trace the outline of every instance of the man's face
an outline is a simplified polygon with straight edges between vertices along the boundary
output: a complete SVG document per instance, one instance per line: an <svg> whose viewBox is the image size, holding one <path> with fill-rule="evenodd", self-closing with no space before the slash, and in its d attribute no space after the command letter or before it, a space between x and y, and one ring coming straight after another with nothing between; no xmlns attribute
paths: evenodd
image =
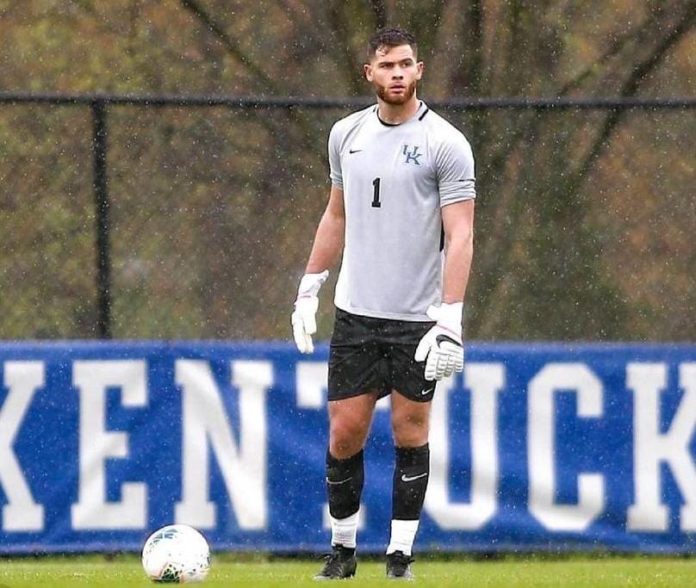
<svg viewBox="0 0 696 588"><path fill-rule="evenodd" d="M376 52L370 63L364 66L366 79L373 85L379 98L388 104L399 105L406 103L415 93L417 81L421 79L423 70L423 62L417 62L412 47L407 44L394 47L381 46Z"/></svg>

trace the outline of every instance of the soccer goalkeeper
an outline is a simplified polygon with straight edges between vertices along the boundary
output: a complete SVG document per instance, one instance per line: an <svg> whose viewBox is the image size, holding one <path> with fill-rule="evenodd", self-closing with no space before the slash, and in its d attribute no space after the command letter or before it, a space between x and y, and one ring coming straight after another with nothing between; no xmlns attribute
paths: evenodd
<svg viewBox="0 0 696 588"><path fill-rule="evenodd" d="M330 430L326 464L326 480L332 529L332 552L316 579L338 579L354 576L356 569L356 537L359 505L364 482L363 451L377 399L390 394L395 458L393 485L391 535L386 552L386 573L389 578L412 578L412 550L429 478L429 417L436 381L463 370L462 319L463 301L472 260L475 187L474 164L471 147L463 135L416 97L416 87L423 74L423 63L418 61L416 39L408 32L397 28L380 31L370 40L364 73L377 94L377 104L339 120L333 127L328 140L331 186L328 204L318 226L312 250L299 288L292 320L295 342L302 353L312 353L319 290L342 253L342 263L335 294L336 317L330 349L328 390Z"/></svg>

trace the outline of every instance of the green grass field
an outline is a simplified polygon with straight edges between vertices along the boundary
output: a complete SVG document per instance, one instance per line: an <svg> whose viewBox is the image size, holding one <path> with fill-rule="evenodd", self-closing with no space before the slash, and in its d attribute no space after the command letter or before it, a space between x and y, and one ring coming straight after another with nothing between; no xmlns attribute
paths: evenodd
<svg viewBox="0 0 696 588"><path fill-rule="evenodd" d="M539 586L586 587L696 587L696 558L578 557L560 559L532 557L526 560L518 557L499 560L481 561L462 559L445 561L422 559L414 564L415 584L424 587L460 586L465 587L535 587ZM144 577L138 558L131 555L109 560L96 556L83 557L68 557L0 559L0 588L62 587L85 586L97 588L155 586ZM317 585L311 578L320 566L320 560L256 560L236 561L223 556L214 560L210 575L203 585L207 588L242 586L286 586L293 588ZM393 585L394 581L384 579L384 565L373 559L359 562L357 578L339 583L357 586Z"/></svg>

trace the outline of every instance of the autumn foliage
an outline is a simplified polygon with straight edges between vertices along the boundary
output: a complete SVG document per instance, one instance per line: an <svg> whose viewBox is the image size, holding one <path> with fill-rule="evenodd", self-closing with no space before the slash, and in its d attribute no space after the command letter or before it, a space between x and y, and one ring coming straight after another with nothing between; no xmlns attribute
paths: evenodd
<svg viewBox="0 0 696 588"><path fill-rule="evenodd" d="M694 97L695 2L690 0L589 2L523 2L515 0L272 0L256 2L218 0L0 1L0 92L154 95L368 97L371 91L361 77L365 38L377 27L395 23L415 31L426 70L418 96L431 103L468 97ZM696 204L694 193L695 118L693 109L464 110L443 108L439 111L468 135L476 154L478 191L475 264L467 296L465 337L482 340L694 340L696 333ZM289 317L295 290L329 191L325 142L332 123L348 109L110 106L108 110L108 176L111 212L113 335L120 338L290 338ZM88 107L0 103L0 338L94 338L96 309L91 113ZM328 338L332 309L328 288L321 301L320 338Z"/></svg>

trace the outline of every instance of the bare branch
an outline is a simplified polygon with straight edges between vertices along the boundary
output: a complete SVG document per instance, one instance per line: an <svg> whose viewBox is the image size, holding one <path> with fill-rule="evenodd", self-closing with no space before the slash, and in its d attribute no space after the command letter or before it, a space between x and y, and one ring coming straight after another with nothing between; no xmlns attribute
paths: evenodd
<svg viewBox="0 0 696 588"><path fill-rule="evenodd" d="M659 64L667 54L693 27L696 22L696 2L692 1L681 20L676 24L660 42L651 54L634 68L622 87L620 96L625 97L634 96L646 78ZM608 114L604 123L586 157L574 173L574 182L578 188L607 145L611 136L626 114L626 109L615 109Z"/></svg>
<svg viewBox="0 0 696 588"><path fill-rule="evenodd" d="M197 0L180 0L183 7L194 15L224 46L230 54L234 57L253 75L266 91L277 93L279 89L267 74L251 60L241 48L226 32L221 26L216 23L200 4Z"/></svg>
<svg viewBox="0 0 696 588"><path fill-rule="evenodd" d="M603 54L591 64L573 78L565 82L558 92L558 96L564 96L577 89L585 82L594 77L603 70L599 67L604 65L623 50L627 45L642 34L646 29L651 27L650 18L643 23L641 27L631 30L621 37L615 40Z"/></svg>
<svg viewBox="0 0 696 588"><path fill-rule="evenodd" d="M667 13L664 6L658 5L654 11L654 14L649 15L639 26L633 28L614 40L603 54L591 64L573 78L567 81L561 88L558 93L559 96L563 96L579 88L585 82L603 72L603 70L600 66L606 65L610 60L618 55L632 43L640 45L653 34L659 30L661 22L659 18Z"/></svg>

